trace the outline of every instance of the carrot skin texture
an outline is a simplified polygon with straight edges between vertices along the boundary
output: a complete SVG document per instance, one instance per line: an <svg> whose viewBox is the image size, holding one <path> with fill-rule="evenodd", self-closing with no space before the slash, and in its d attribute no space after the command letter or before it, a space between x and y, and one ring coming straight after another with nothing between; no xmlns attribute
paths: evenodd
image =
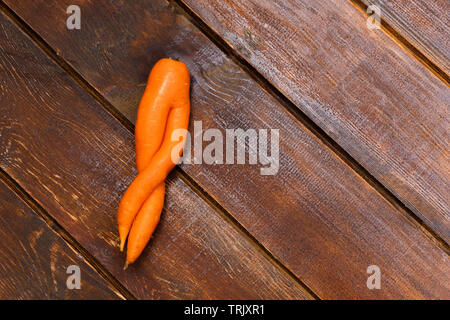
<svg viewBox="0 0 450 320"><path fill-rule="evenodd" d="M151 160L144 171L140 173L127 190L122 199L120 206L124 206L121 217L125 218L125 222L119 222L119 226L125 226L127 230L118 229L123 233L128 232L129 225L132 216L138 214L139 210L143 205L144 201L150 196L155 188L161 183L174 167L182 153L182 148L184 143L185 135L176 140L172 140L172 133L178 129L187 128L189 116L189 108L183 107L174 107L169 114L166 129L166 133L160 148ZM121 249L122 251L126 236L121 237ZM140 159L138 151L137 153L137 159ZM177 155L177 157L173 157L172 153ZM181 145L180 140L184 142ZM148 150L143 148L142 150Z"/></svg>
<svg viewBox="0 0 450 320"><path fill-rule="evenodd" d="M136 217L131 228L128 238L127 255L126 260L127 264L133 264L142 252L150 239L159 222L164 203L165 188L165 184L161 183L144 203Z"/></svg>
<svg viewBox="0 0 450 320"><path fill-rule="evenodd" d="M168 59L160 59L152 69L148 78L148 82L139 106L135 128L135 139L137 159L137 167L139 172L145 169L148 165L151 159L160 148L163 141L170 137L165 136L166 131L165 129L167 122L171 122L168 116L170 109L177 108L187 108L187 117L189 117L189 72L186 66L180 62ZM186 129L188 125L181 127Z"/></svg>
<svg viewBox="0 0 450 320"><path fill-rule="evenodd" d="M118 208L118 221L120 240L120 246L122 251L128 235L127 256L126 265L133 263L139 256L149 240L158 223L164 202L164 180L175 165L182 151L184 139L180 145L180 140L174 142L171 138L174 131L178 129L187 130L190 109L189 94L189 73L187 68L183 63L168 59L161 59L155 64L149 76L147 85L139 106L135 130L136 156L138 175L129 187L123 196ZM174 150L178 157L173 158L172 154Z"/></svg>

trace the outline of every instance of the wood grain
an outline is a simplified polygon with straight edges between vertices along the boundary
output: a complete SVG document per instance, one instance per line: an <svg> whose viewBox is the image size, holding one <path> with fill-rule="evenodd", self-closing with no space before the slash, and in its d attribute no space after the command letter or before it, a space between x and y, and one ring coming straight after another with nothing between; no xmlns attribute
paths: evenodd
<svg viewBox="0 0 450 320"><path fill-rule="evenodd" d="M0 180L0 235L1 239L0 244L0 300L13 299L122 299L121 295L107 282L75 251L56 233L8 186ZM66 284L67 278L73 273L67 274L67 268L72 265L80 267L80 289L68 289Z"/></svg>
<svg viewBox="0 0 450 320"><path fill-rule="evenodd" d="M449 153L448 108L450 101L450 89L419 61L381 30L369 30L366 26L366 16L348 0L326 1L309 0L305 1L256 1L238 0L218 1L182 0L232 47L289 99L408 207L428 226L434 230L448 243L450 239L450 210L448 201L450 172L448 164Z"/></svg>
<svg viewBox="0 0 450 320"><path fill-rule="evenodd" d="M136 175L134 154L133 135L105 110L37 47L5 16L0 15L0 28L1 101L0 110L0 166L14 179L69 233L136 297L156 299L215 299L306 299L311 297L296 280L276 264L241 231L224 218L191 190L175 173L167 180L167 195L162 220L150 244L136 264L123 271L124 255L119 252L116 217L118 203L125 189Z"/></svg>
<svg viewBox="0 0 450 320"><path fill-rule="evenodd" d="M388 2L377 0L360 0L366 5L377 5L381 10L381 17L397 32L444 72L448 75L450 74L450 21L449 17L450 7L450 2L447 0L435 0L431 1L425 0L393 0Z"/></svg>
<svg viewBox="0 0 450 320"><path fill-rule="evenodd" d="M323 298L409 298L449 296L448 272L449 268L448 256L423 234L404 212L393 207L293 117L273 98L231 61L180 13L163 1L103 2L82 2L82 11L87 28L78 33L66 32L64 21L64 10L69 1L33 3L25 1L13 4L14 9L34 29L74 68L125 115L132 121L150 68L159 58L167 56L178 57L189 66L192 76L192 121L201 120L204 128L219 128L223 133L226 128L280 128L280 170L276 176L260 176L259 166L241 165L184 165L183 169L240 222L257 239L316 293ZM369 291L366 286L366 266L376 263L383 269L383 290ZM40 20L30 13L40 11ZM431 275L424 279L423 274Z"/></svg>

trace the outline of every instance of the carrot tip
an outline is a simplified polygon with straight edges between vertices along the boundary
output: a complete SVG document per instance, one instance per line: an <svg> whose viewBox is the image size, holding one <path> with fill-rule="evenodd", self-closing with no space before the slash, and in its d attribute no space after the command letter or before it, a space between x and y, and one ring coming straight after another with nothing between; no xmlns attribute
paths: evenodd
<svg viewBox="0 0 450 320"><path fill-rule="evenodd" d="M129 266L128 261L126 261L124 266L123 269L124 270L126 270L128 267Z"/></svg>
<svg viewBox="0 0 450 320"><path fill-rule="evenodd" d="M122 239L120 242L120 251L123 252L124 247L125 243L124 239L123 241Z"/></svg>

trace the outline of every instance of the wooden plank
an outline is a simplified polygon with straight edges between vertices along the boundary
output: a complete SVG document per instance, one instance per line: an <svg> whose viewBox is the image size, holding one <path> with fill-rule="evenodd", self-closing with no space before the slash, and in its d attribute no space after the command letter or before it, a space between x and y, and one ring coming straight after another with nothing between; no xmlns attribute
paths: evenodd
<svg viewBox="0 0 450 320"><path fill-rule="evenodd" d="M448 13L450 10L450 2L447 0L397 0L388 2L377 0L361 0L366 6L375 5L381 9L381 18L387 22L393 29L417 49L439 68L448 75L450 74L450 21Z"/></svg>
<svg viewBox="0 0 450 320"><path fill-rule="evenodd" d="M123 297L89 265L80 254L75 251L55 232L11 189L4 182L0 181L0 236L2 240L0 244L0 300L11 299L119 299ZM68 289L66 283L68 278L73 272L67 273L67 268L72 265L78 266L80 273L80 289Z"/></svg>
<svg viewBox="0 0 450 320"><path fill-rule="evenodd" d="M450 170L446 160L449 156L448 107L450 100L450 90L446 85L412 55L381 30L369 30L366 25L366 16L348 0L326 1L307 0L303 1L237 0L217 1L183 0L187 5L224 39L233 48L341 146L422 220L448 243L450 239L450 210L448 201Z"/></svg>
<svg viewBox="0 0 450 320"><path fill-rule="evenodd" d="M133 135L105 110L27 38L3 14L0 18L0 48L2 100L0 115L0 166L11 176L85 248L132 293L138 298L170 298L301 299L310 297L296 280L271 260L241 231L233 226L196 194L175 173L168 179L165 209L159 226L150 245L136 264L123 272L124 255L119 252L116 219L116 212L119 200L125 189L136 175L134 154Z"/></svg>
<svg viewBox="0 0 450 320"><path fill-rule="evenodd" d="M448 274L449 266L447 255L433 244L403 212L394 208L296 120L246 74L231 61L182 15L162 1L139 1L116 3L98 1L83 5L81 10L87 27L78 32L68 32L65 28L64 11L69 2L58 1L36 4L26 1L14 4L14 9L64 58L125 115L132 121L150 68L157 59L166 56L179 57L188 64L192 74L192 120L202 120L204 128L219 128L222 132L227 128L280 128L280 170L276 176L260 176L259 166L241 165L184 165L183 169L206 190L267 248L322 298L406 298L449 296ZM374 262L383 269L383 290L368 290L366 286L366 267ZM31 15L39 8L40 19ZM422 274L431 275L426 280Z"/></svg>

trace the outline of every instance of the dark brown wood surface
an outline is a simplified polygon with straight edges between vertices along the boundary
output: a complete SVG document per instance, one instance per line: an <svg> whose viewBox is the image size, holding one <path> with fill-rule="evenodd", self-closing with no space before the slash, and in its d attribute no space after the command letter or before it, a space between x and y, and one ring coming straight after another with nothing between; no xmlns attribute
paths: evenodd
<svg viewBox="0 0 450 320"><path fill-rule="evenodd" d="M280 103L269 95L219 50L174 7L168 6L162 1L149 2L139 1L110 4L107 8L103 2L84 2L82 8L86 28L74 33L65 29L65 9L68 4L63 1L42 3L38 5L25 1L11 4L13 9L57 51L65 60L132 122L148 71L156 60L165 56L178 57L189 65L192 75L192 120L202 120L205 128L277 128L281 130L280 147L281 169L276 176L262 177L257 166L186 165L182 168L283 263L322 298L428 297L448 295L449 285L446 276L449 268L448 258L404 211L394 207L332 152L303 125L284 110ZM380 265L387 280L382 291L368 291L365 285L367 266L375 262ZM41 13L39 19L31 13L37 10ZM431 274L425 282L423 274Z"/></svg>
<svg viewBox="0 0 450 320"><path fill-rule="evenodd" d="M449 16L450 8L450 2L447 0L394 0L389 2L377 0L360 0L366 5L377 5L381 10L381 18L387 22L397 32L444 72L448 75L450 74L450 20Z"/></svg>
<svg viewBox="0 0 450 320"><path fill-rule="evenodd" d="M121 295L88 264L79 253L75 251L55 232L8 186L4 182L0 181L0 293L0 299L112 299L122 299ZM78 266L80 273L80 289L68 289L66 282L71 273L67 273L68 267L73 265Z"/></svg>
<svg viewBox="0 0 450 320"><path fill-rule="evenodd" d="M2 13L0 20L1 103L0 108L0 166L94 257L137 298L190 298L302 299L310 297L299 283L249 239L247 235L197 195L174 173L168 178L166 201L162 219L152 241L136 264L123 271L124 255L119 252L117 240L116 211L121 196L136 174L132 134L98 104L84 89L80 87L56 64L52 61L6 17Z"/></svg>
<svg viewBox="0 0 450 320"><path fill-rule="evenodd" d="M448 243L450 239L450 209L448 201L450 172L447 160L449 156L448 107L450 100L450 90L446 84L382 30L369 30L366 26L367 16L348 0L328 1L309 0L305 1L237 0L218 1L182 0L228 43L240 56L246 60L375 177L382 183L426 224L434 230Z"/></svg>

